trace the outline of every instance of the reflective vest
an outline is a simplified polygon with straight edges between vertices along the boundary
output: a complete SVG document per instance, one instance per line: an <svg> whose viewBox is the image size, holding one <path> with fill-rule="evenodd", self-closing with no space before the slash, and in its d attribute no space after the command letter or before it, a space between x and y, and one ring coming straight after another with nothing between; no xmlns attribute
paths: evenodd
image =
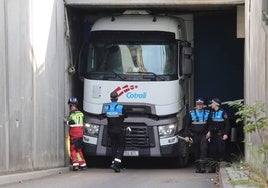
<svg viewBox="0 0 268 188"><path fill-rule="evenodd" d="M210 125L210 130L213 132L223 133L224 131L224 134L228 134L229 128L229 122L226 122L224 121L228 119L227 114L222 110L220 109L216 111L215 110L211 111L210 117L211 121L209 127Z"/></svg>
<svg viewBox="0 0 268 188"><path fill-rule="evenodd" d="M107 106L105 108L106 115L109 119L110 116L110 118L115 117L120 117L122 114L123 106L118 104L117 102L112 102Z"/></svg>
<svg viewBox="0 0 268 188"><path fill-rule="evenodd" d="M225 121L224 120L223 115L223 110L219 110L217 111L213 111L211 117L212 121L221 122Z"/></svg>
<svg viewBox="0 0 268 188"><path fill-rule="evenodd" d="M71 112L69 118L69 123L70 121L69 126L72 127L77 127L81 126L82 128L83 124L84 114L80 111L73 111L75 112Z"/></svg>
<svg viewBox="0 0 268 188"><path fill-rule="evenodd" d="M118 104L117 102L111 102L109 105L105 106L105 112L107 117L108 125L109 128L113 128L113 127L117 129L118 128L123 124L124 118L123 110L123 106Z"/></svg>
<svg viewBox="0 0 268 188"><path fill-rule="evenodd" d="M74 111L70 112L68 124L70 128L69 127L69 131L70 139L72 140L74 139L83 137L83 120L84 116L82 112L77 110L78 111Z"/></svg>
<svg viewBox="0 0 268 188"><path fill-rule="evenodd" d="M207 122L209 114L209 111L203 109L201 110L194 109L196 110L190 111L190 112L192 123L193 124L205 124Z"/></svg>
<svg viewBox="0 0 268 188"><path fill-rule="evenodd" d="M203 109L201 110L194 109L196 110L190 111L191 121L192 119L191 127L190 129L193 134L197 134L198 135L202 134L206 134L207 130L207 122L209 115L209 111Z"/></svg>

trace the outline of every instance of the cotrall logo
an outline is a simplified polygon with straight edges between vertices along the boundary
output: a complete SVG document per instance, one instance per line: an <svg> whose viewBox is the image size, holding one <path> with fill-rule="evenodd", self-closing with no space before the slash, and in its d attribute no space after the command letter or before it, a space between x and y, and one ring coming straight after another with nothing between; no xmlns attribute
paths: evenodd
<svg viewBox="0 0 268 188"><path fill-rule="evenodd" d="M126 85L128 84L124 85L123 87L118 86L114 91L115 92L117 92L118 96L119 97L125 93L127 93L127 92L138 88L138 86L136 85Z"/></svg>

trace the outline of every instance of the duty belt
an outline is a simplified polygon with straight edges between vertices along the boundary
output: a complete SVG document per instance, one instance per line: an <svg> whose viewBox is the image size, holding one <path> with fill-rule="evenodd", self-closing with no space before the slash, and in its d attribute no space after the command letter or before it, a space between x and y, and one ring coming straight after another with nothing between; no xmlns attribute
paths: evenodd
<svg viewBox="0 0 268 188"><path fill-rule="evenodd" d="M223 131L221 130L216 130L212 132L213 134L218 135L223 135Z"/></svg>

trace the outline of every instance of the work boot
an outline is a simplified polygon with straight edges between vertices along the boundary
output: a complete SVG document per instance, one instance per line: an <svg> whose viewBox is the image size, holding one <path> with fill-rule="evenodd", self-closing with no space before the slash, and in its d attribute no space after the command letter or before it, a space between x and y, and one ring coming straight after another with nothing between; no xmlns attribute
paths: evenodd
<svg viewBox="0 0 268 188"><path fill-rule="evenodd" d="M120 167L116 165L115 166L114 170L116 173L120 173Z"/></svg>
<svg viewBox="0 0 268 188"><path fill-rule="evenodd" d="M114 166L114 160L113 160L110 166L110 168L112 168L113 170Z"/></svg>
<svg viewBox="0 0 268 188"><path fill-rule="evenodd" d="M120 163L116 162L115 162L113 164L112 162L111 168L115 171L113 172L119 173L120 171Z"/></svg>
<svg viewBox="0 0 268 188"><path fill-rule="evenodd" d="M205 165L204 163L200 163L200 173L205 173L206 172Z"/></svg>
<svg viewBox="0 0 268 188"><path fill-rule="evenodd" d="M79 166L80 171L81 170L83 170L87 169L87 167L86 163L85 163Z"/></svg>
<svg viewBox="0 0 268 188"><path fill-rule="evenodd" d="M79 166L73 166L73 171L78 171L79 170Z"/></svg>
<svg viewBox="0 0 268 188"><path fill-rule="evenodd" d="M114 169L115 168L115 164L113 162L110 166L110 168Z"/></svg>
<svg viewBox="0 0 268 188"><path fill-rule="evenodd" d="M198 162L197 161L195 173L201 173L200 163Z"/></svg>
<svg viewBox="0 0 268 188"><path fill-rule="evenodd" d="M216 168L215 167L211 167L208 171L208 173L216 173Z"/></svg>
<svg viewBox="0 0 268 188"><path fill-rule="evenodd" d="M215 172L219 170L219 162L217 162L215 163L211 166L209 171L207 172L210 173L217 173Z"/></svg>

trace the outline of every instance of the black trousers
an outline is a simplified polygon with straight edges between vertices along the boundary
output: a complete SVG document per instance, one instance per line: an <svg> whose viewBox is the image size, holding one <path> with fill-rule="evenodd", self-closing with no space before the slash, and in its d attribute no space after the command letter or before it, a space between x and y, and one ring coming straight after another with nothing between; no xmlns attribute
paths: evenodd
<svg viewBox="0 0 268 188"><path fill-rule="evenodd" d="M226 145L227 141L225 141L221 138L224 136L220 135L214 134L216 135L212 135L210 139L210 149L209 147L210 152L208 153L210 153L210 157L216 161L225 160L227 155L226 154Z"/></svg>
<svg viewBox="0 0 268 188"><path fill-rule="evenodd" d="M114 159L116 158L121 160L123 156L125 145L125 131L124 129L120 129L120 131L116 130L116 131L111 128L109 129L108 130L108 134L110 138L112 151L112 156Z"/></svg>
<svg viewBox="0 0 268 188"><path fill-rule="evenodd" d="M195 160L199 161L204 160L207 158L208 146L208 142L206 138L206 135L193 135L193 145L192 145L195 158Z"/></svg>

